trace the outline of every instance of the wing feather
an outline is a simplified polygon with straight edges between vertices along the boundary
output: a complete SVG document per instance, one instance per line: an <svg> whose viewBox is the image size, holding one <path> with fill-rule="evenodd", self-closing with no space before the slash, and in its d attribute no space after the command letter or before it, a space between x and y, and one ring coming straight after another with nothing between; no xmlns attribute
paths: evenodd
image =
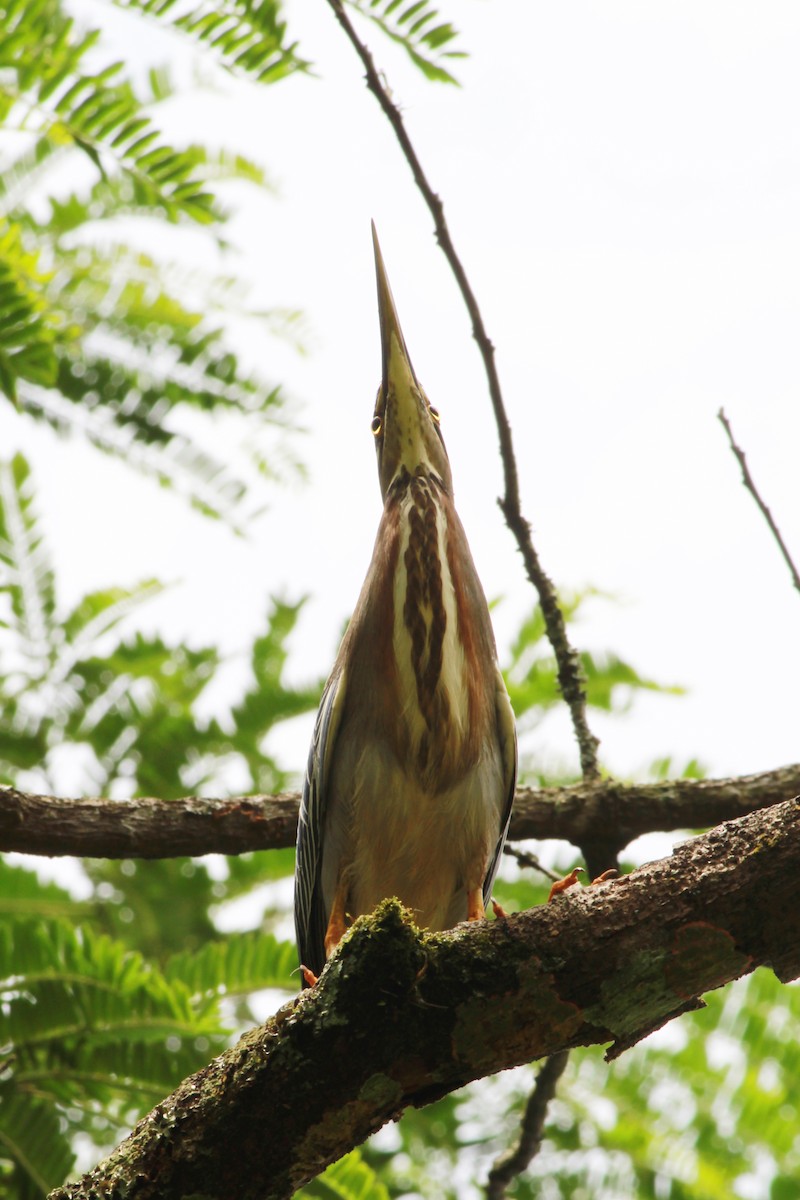
<svg viewBox="0 0 800 1200"><path fill-rule="evenodd" d="M296 853L294 912L297 944L300 962L316 974L321 972L325 964L324 939L329 917L322 898L321 877L322 845L327 805L327 787L336 729L341 715L345 691L343 674L339 673L330 678L323 692L316 720L310 749L299 814Z"/></svg>
<svg viewBox="0 0 800 1200"><path fill-rule="evenodd" d="M489 905L493 885L499 866L510 822L516 785L517 769L517 742L515 718L500 669L496 667L496 705L497 725L504 771L505 795L505 803L501 818L498 841L483 884L484 904Z"/></svg>

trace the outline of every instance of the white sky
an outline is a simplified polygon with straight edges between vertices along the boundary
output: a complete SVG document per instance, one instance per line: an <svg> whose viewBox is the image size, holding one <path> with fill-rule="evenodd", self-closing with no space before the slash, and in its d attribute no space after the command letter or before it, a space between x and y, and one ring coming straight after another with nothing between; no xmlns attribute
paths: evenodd
<svg viewBox="0 0 800 1200"><path fill-rule="evenodd" d="M523 502L544 567L561 588L592 584L620 599L593 602L572 636L581 648L616 650L644 674L689 688L688 698L643 698L626 719L593 720L604 764L619 775L636 775L655 755L699 756L714 775L761 770L798 759L800 597L740 476L715 413L724 405L762 491L800 563L800 362L797 351L800 310L800 11L796 3L624 2L549 4L442 0L443 15L458 26L471 57L456 67L463 89L427 85L372 28L363 26L439 195L493 340L519 459ZM231 236L243 251L237 265L261 304L303 308L310 352L304 359L269 339L247 345L247 356L302 401L310 484L271 492L271 509L244 541L190 512L182 502L75 441L61 441L0 408L0 451L26 450L34 464L66 604L93 587L155 575L184 583L147 610L146 626L234 651L248 644L272 592L313 595L292 646L296 679L326 671L369 562L380 503L369 422L381 365L369 223L374 216L413 363L442 419L461 513L486 591L506 598L495 619L501 648L534 598L495 502L503 481L484 376L467 317L391 131L364 87L360 66L325 4L290 1L286 16L320 79L298 78L268 89L225 83L225 92L174 106L176 126L237 147L264 162L280 190L275 198L238 187ZM154 31L99 4L90 13L137 54ZM564 715L544 725L532 742L545 757L574 753ZM283 739L282 759L300 769L311 719ZM168 38L163 51L185 62L179 41Z"/></svg>

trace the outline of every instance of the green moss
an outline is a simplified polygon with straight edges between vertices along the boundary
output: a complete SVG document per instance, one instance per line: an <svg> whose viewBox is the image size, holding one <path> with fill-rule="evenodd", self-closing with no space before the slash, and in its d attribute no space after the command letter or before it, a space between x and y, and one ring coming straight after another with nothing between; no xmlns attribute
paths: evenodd
<svg viewBox="0 0 800 1200"><path fill-rule="evenodd" d="M667 1006L665 1002L666 991L663 978L664 954L662 948L652 951L641 951L624 964L624 968L603 983L599 992L596 1016L594 1006L587 1006L584 1014L588 1023L601 1024L619 1038L641 1025L642 1017L665 1013Z"/></svg>
<svg viewBox="0 0 800 1200"><path fill-rule="evenodd" d="M583 1022L583 1014L577 1005L562 998L557 991L553 976L543 970L537 959L530 959L517 968L515 986L520 989L513 1005L505 1005L495 992L486 998L472 994L458 1008L453 1037L454 1055L476 1067L495 1064L498 1058L509 1053L522 1061L548 1053L579 1029ZM528 997L527 1009L521 1007L521 997Z"/></svg>
<svg viewBox="0 0 800 1200"><path fill-rule="evenodd" d="M402 1097L402 1089L396 1080L384 1074L375 1074L366 1081L359 1091L358 1101L363 1103L374 1109L381 1109L385 1107L397 1105Z"/></svg>

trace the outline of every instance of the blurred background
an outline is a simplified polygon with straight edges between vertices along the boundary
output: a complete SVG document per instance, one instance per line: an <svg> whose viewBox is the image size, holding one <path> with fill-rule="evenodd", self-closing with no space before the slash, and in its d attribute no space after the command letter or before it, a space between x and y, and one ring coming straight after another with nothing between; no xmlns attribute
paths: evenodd
<svg viewBox="0 0 800 1200"><path fill-rule="evenodd" d="M604 764L617 774L636 774L656 756L699 757L713 774L757 771L794 759L797 741L798 599L761 516L744 490L716 413L723 405L789 546L800 546L800 507L794 450L800 429L796 344L800 277L797 53L800 17L792 4L748 5L587 3L575 8L473 3L452 14L471 57L448 64L463 86L432 86L385 37L374 50L445 210L493 340L519 460L523 506L545 567L562 590L592 586L609 595L586 605L574 640L595 653L613 647L655 680L687 688L683 700L644 695L624 722L596 718ZM494 616L499 643L505 649L534 598L494 500L503 489L497 442L481 364L464 308L394 138L363 83L361 67L326 6L287 5L289 29L315 70L260 89L216 69L210 55L130 14L103 3L71 5L136 75L167 61L177 92L157 108L157 123L174 142L203 138L263 163L271 191L236 180L220 184L231 251L223 257L197 229L157 229L145 218L128 217L130 241L185 264L234 272L254 308L299 313L277 340L271 324L218 313L243 364L283 387L303 434L285 439L307 476L281 489L260 484L251 504L268 510L237 539L225 523L211 524L121 464L2 407L0 446L25 449L33 465L65 602L96 586L153 576L176 583L141 619L176 639L212 640L233 655L247 643L270 592L310 596L290 644L290 672L299 679L327 671L369 562L380 506L369 424L380 364L369 220L375 218L415 367L442 415L460 510L488 596L502 600ZM237 435L217 412L212 437L215 453L240 474L245 468ZM536 750L575 759L569 725L562 713L551 721ZM281 733L285 766L300 767L311 718ZM93 166L75 158L59 167L64 192ZM242 680L231 673L228 696L234 698ZM191 431L191 412L173 416Z"/></svg>

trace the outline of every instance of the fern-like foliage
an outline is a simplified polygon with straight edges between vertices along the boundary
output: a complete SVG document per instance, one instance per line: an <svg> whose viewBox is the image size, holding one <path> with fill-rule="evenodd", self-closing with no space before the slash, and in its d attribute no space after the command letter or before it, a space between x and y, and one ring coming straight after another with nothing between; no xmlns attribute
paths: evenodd
<svg viewBox="0 0 800 1200"><path fill-rule="evenodd" d="M203 1062L210 1046L223 1048L223 1025L216 1005L193 1002L188 987L177 979L171 980L121 943L91 930L89 906L85 906L81 924L35 915L40 906L35 878L27 873L24 899L18 893L20 871L0 862L0 908L14 907L14 915L0 925L0 1051L5 1064L0 1087L0 1179L7 1179L9 1195L41 1196L64 1180L74 1161L70 1138L79 1130L92 1131L92 1117L101 1105L105 1120L93 1129L106 1141ZM40 884L44 903L52 903L56 887ZM64 908L73 903L65 892L60 893Z"/></svg>
<svg viewBox="0 0 800 1200"><path fill-rule="evenodd" d="M39 269L36 256L24 250L19 230L0 224L0 389L17 404L17 378L47 386L54 381L58 369L54 345L60 331L61 320L44 299L45 278Z"/></svg>
<svg viewBox="0 0 800 1200"><path fill-rule="evenodd" d="M102 911L95 899L77 903L58 885L40 883L31 872L0 862L0 1057L4 1063L0 1085L0 1179L9 1195L39 1199L65 1179L73 1164L72 1138L79 1132L94 1139L101 1149L118 1139L128 1126L226 1045L231 1014L221 1002L268 987L293 988L294 946L261 933L239 934L172 957L162 970L125 942L97 931Z"/></svg>
<svg viewBox="0 0 800 1200"><path fill-rule="evenodd" d="M0 781L9 781L19 770L36 770L39 782L47 786L49 776L48 762L61 744L66 730L86 705L80 693L78 671L85 658L95 653L99 641L121 622L132 609L161 590L161 585L151 579L128 589L114 588L86 595L72 611L62 612L58 606L55 578L36 507L29 465L21 454L8 463L0 463L0 602L0 647L8 670L0 679Z"/></svg>
<svg viewBox="0 0 800 1200"><path fill-rule="evenodd" d="M193 156L166 145L122 72L122 62L113 62L95 71L87 67L88 52L98 43L98 31L78 32L73 20L65 15L58 0L14 0L6 5L0 40L0 104L6 128L29 129L39 141L81 150L101 174L121 170L130 181L142 205L160 211L171 220L185 218L206 223L215 219L214 201L195 174L196 163ZM33 152L36 162L43 161L44 151Z"/></svg>
<svg viewBox="0 0 800 1200"><path fill-rule="evenodd" d="M504 675L511 700L520 728L531 727L561 703L557 665L547 638L544 618L538 605L523 622L513 642ZM580 656L589 707L606 712L621 711L628 707L637 692L648 691L677 695L682 694L681 687L663 684L642 675L630 664L613 653L593 654L584 651ZM589 588L575 593L560 595L559 602L568 622L578 621L587 602L601 595L594 589Z"/></svg>
<svg viewBox="0 0 800 1200"><path fill-rule="evenodd" d="M0 1127L0 1181L4 1186L4 1194L24 1200L34 1200L45 1195L64 1180L73 1165L75 1157L58 1111L44 1100L3 1080L0 1084L0 1106L2 1110L2 1123Z"/></svg>
<svg viewBox="0 0 800 1200"><path fill-rule="evenodd" d="M71 609L62 609L34 495L29 465L20 454L9 463L0 463L0 653L11 668L0 679L0 782L26 781L31 787L52 788L54 763L65 743L80 749L86 766L84 790L97 793L116 787L167 798L204 787L222 786L225 773L235 761L239 774L246 772L252 790L278 790L287 779L265 746L267 736L277 723L316 708L322 680L298 688L284 684L285 647L303 604L273 601L263 630L250 650L252 677L241 702L229 716L198 721L194 707L222 664L215 649L170 646L158 637L120 637L119 626L135 609L163 590L159 581L147 580L128 588L112 587L88 593Z"/></svg>
<svg viewBox="0 0 800 1200"><path fill-rule="evenodd" d="M458 82L444 64L466 56L464 52L453 48L453 43L458 35L451 23L440 20L438 11L425 0L347 0L351 7L375 23L384 34L401 46L414 64L428 80L454 84Z"/></svg>
<svg viewBox="0 0 800 1200"><path fill-rule="evenodd" d="M373 1169L363 1159L359 1150L354 1150L332 1165L319 1176L294 1194L298 1200L372 1200L390 1200L390 1192Z"/></svg>
<svg viewBox="0 0 800 1200"><path fill-rule="evenodd" d="M234 180L265 188L264 170L241 155L196 144L177 149L159 133L153 114L175 91L167 72L152 68L146 82L134 88L120 62L111 61L97 30L82 30L62 9L61 0L0 0L0 131L14 135L0 142L0 390L23 411L65 433L79 433L98 447L181 491L202 511L238 526L255 510L246 502L256 473L294 467L286 446L287 409L279 386L243 369L231 348L226 322L231 311L251 317L261 335L285 330L286 314L252 313L242 289L225 276L164 261L129 243L130 227L121 220L136 215L152 222L207 228L218 253L228 253L218 233L227 216L214 194L220 184ZM219 63L266 84L304 67L288 39L276 0L232 7L227 16L208 6L173 14L173 3L129 3L131 10L194 41ZM235 473L215 455L211 413L224 409L239 428L243 466ZM49 181L74 162L84 183L67 194ZM193 410L190 433L182 413Z"/></svg>
<svg viewBox="0 0 800 1200"><path fill-rule="evenodd" d="M258 932L230 933L225 939L207 943L195 952L183 952L172 956L164 966L167 981L176 980L186 987L191 997L197 1002L220 995L231 996L245 994L266 988L296 989L298 985L296 948L292 942L278 941L274 936Z"/></svg>
<svg viewBox="0 0 800 1200"><path fill-rule="evenodd" d="M189 11L174 12L179 6L176 0L115 0L119 7L137 10L172 24L174 28L188 34L200 44L208 48L225 68L261 83L275 82L298 70L306 70L309 64L298 55L297 44L288 42L286 22L281 19L281 4L274 0L233 0L227 3L202 3L194 5Z"/></svg>
<svg viewBox="0 0 800 1200"><path fill-rule="evenodd" d="M134 864L100 860L85 864L84 900L77 900L60 885L42 882L28 869L0 861L0 1193L37 1200L64 1180L73 1163L73 1141L78 1132L106 1149L145 1111L226 1044L232 1025L253 1022L246 997L265 988L296 989L296 949L270 931L262 903L261 929L220 938L208 915L212 904L237 899L292 872L293 855L247 855L223 882L203 865L181 860ZM287 640L301 605L274 601L263 632L250 651L252 676L240 711L199 721L195 706L221 664L214 649L171 646L158 637L123 636L123 623L161 587L156 581L89 592L70 608L61 607L27 462L19 455L0 466L0 657L6 670L0 681L0 783L57 788L58 764L65 751L84 764L83 791L142 792L166 797L221 780L233 760L252 787L278 788L287 779L264 746L267 735L281 720L317 706L322 681L297 689L283 682Z"/></svg>

